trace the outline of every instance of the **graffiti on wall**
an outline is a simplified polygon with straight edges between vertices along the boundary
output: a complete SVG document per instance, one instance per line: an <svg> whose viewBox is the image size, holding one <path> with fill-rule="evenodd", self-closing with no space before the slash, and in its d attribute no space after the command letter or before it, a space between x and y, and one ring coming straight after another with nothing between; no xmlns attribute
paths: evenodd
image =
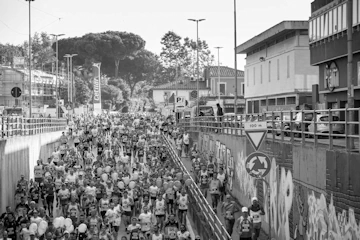
<svg viewBox="0 0 360 240"><path fill-rule="evenodd" d="M228 177L227 188L231 191L233 187L234 167L234 163L232 154L230 149L227 149L227 157L226 162L227 160L226 167L226 173Z"/></svg>
<svg viewBox="0 0 360 240"><path fill-rule="evenodd" d="M271 168L268 179L269 183L269 190L264 182L263 187L263 191L265 196L270 198L270 208L268 204L264 204L264 209L266 214L265 221L269 222L269 215L271 220L272 230L275 234L275 239L290 240L289 215L291 211L294 192L294 188L292 175L291 171L287 171L281 166L279 174L279 167L276 163L276 161L273 157L271 165Z"/></svg>
<svg viewBox="0 0 360 240"><path fill-rule="evenodd" d="M237 155L237 157L235 167L236 171L235 172L239 185L240 189L240 191L249 201L250 204L250 199L254 196L256 196L256 191L255 182L253 178L248 174L245 165L246 157L244 153L244 151L239 151Z"/></svg>
<svg viewBox="0 0 360 240"><path fill-rule="evenodd" d="M296 184L294 188L293 212L293 219L294 231L293 238L296 240L302 240L306 239L306 232L308 221L307 223L308 215L308 206L307 202L308 196L307 192L308 192L307 188L302 186L303 185Z"/></svg>
<svg viewBox="0 0 360 240"><path fill-rule="evenodd" d="M353 209L349 208L348 213L344 210L340 213L336 214L335 207L333 203L333 195L331 198L329 205L327 206L325 195L321 194L319 198L316 197L314 192L308 196L309 215L308 220L308 228L306 234L308 240L349 240L360 239L360 223L357 223Z"/></svg>

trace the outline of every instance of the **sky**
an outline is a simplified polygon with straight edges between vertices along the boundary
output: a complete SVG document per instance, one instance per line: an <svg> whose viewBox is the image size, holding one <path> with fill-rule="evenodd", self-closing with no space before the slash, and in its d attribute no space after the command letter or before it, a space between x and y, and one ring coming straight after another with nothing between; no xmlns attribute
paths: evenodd
<svg viewBox="0 0 360 240"><path fill-rule="evenodd" d="M36 0L31 3L32 33L44 31L51 34L63 34L67 37L81 36L90 32L103 32L108 30L132 32L141 36L146 42L146 49L158 54L162 51L160 42L163 35L170 30L181 36L196 39L196 23L186 20L190 18L207 20L199 23L199 39L206 40L214 55L217 65L218 53L216 47L220 47L220 65L234 68L234 0L102 0L98 1L92 0ZM237 24L237 46L284 20L308 20L310 16L310 7L312 0L236 0ZM0 0L0 43L20 44L28 39L29 27L28 3L24 0ZM238 69L244 70L245 55L238 55Z"/></svg>

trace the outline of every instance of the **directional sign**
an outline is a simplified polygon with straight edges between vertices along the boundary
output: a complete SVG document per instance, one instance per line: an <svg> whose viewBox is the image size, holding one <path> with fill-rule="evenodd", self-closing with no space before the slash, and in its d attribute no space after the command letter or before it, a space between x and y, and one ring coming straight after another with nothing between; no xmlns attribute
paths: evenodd
<svg viewBox="0 0 360 240"><path fill-rule="evenodd" d="M248 139L257 152L261 145L266 135L267 131L267 126L266 122L245 122L244 125L245 132Z"/></svg>
<svg viewBox="0 0 360 240"><path fill-rule="evenodd" d="M259 152L254 152L247 157L245 164L246 169L250 176L258 178L264 177L269 173L271 166L271 161L269 157L263 153Z"/></svg>

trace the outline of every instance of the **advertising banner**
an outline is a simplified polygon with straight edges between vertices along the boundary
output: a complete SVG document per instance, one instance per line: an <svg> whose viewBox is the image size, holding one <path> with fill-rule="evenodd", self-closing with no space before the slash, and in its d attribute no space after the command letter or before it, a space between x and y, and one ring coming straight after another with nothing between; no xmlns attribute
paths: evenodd
<svg viewBox="0 0 360 240"><path fill-rule="evenodd" d="M102 113L101 96L101 80L100 69L101 63L94 63L93 66L93 87L94 95L93 93L94 114L97 115Z"/></svg>

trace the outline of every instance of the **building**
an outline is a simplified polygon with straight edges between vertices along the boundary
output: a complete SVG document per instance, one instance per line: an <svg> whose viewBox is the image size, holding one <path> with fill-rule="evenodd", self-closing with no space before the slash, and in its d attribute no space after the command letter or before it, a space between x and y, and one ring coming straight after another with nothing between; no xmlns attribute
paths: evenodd
<svg viewBox="0 0 360 240"><path fill-rule="evenodd" d="M5 67L0 67L0 106L5 107L22 107L27 113L29 104L29 71L26 69L15 68ZM52 105L55 106L55 96L56 76L37 70L31 70L32 78L32 102L33 112L35 113L41 108L43 109L45 105L50 106ZM15 86L21 89L21 97L15 98L12 94L12 90ZM59 76L59 84L62 80Z"/></svg>
<svg viewBox="0 0 360 240"><path fill-rule="evenodd" d="M189 102L197 99L197 80L187 77L180 77L179 80L172 82L153 87L153 99L155 104L174 102L170 101L172 96L177 94L178 97L182 97ZM203 77L199 82L199 96L208 96L209 94L210 88L207 81Z"/></svg>
<svg viewBox="0 0 360 240"><path fill-rule="evenodd" d="M204 77L209 83L210 88L209 99L216 101L220 94L220 103L223 107L225 113L229 113L234 112L235 94L235 69L224 66L210 66L205 69L204 73ZM244 113L245 104L244 95L245 91L244 80L244 71L238 70L237 71L238 90L237 109L237 113Z"/></svg>
<svg viewBox="0 0 360 240"><path fill-rule="evenodd" d="M360 107L360 0L353 0L352 9L352 19L347 11L347 1L331 0L316 0L311 3L311 16L309 21L310 57L311 65L319 67L319 84L320 102L324 102L324 109L330 108L334 109L347 107L347 89L348 85L347 81L348 77L347 68L347 41L348 37L347 33L348 25L347 20L352 21L352 47L353 52L352 83L354 91L354 104L356 108Z"/></svg>
<svg viewBox="0 0 360 240"><path fill-rule="evenodd" d="M261 113L267 111L287 110L294 109L298 106L306 103L311 105L312 86L318 83L319 74L318 68L310 65L310 56L308 32L309 25L307 21L283 21L240 45L236 49L237 54L246 54L245 79L245 96L247 113Z"/></svg>

